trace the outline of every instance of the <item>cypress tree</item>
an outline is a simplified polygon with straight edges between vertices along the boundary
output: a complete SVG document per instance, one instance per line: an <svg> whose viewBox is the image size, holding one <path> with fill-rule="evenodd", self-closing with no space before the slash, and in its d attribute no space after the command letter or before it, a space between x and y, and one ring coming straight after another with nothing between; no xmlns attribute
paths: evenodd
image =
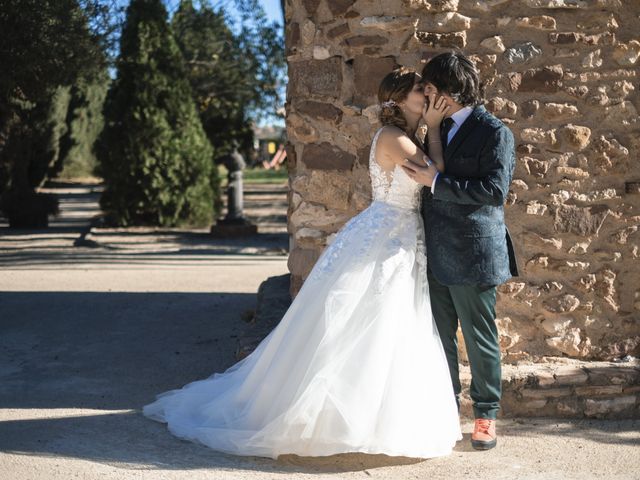
<svg viewBox="0 0 640 480"><path fill-rule="evenodd" d="M57 200L49 194L37 193L33 189L43 183L51 165L59 154L58 143L65 130L64 119L69 98L64 86L105 67L105 55L103 49L111 30L101 18L92 15L107 11L99 4L101 0L0 0L0 127L0 209L10 219L10 225L18 227L46 227L47 214L57 211Z"/></svg>
<svg viewBox="0 0 640 480"><path fill-rule="evenodd" d="M160 0L132 0L128 8L121 39L121 49L116 77L108 93L104 108L105 126L99 139L97 149L100 168L106 187L101 199L101 205L109 220L117 225L200 226L210 224L213 218L214 193L211 184L212 169L212 148L203 130L186 76L183 58L168 26L166 10Z"/></svg>
<svg viewBox="0 0 640 480"><path fill-rule="evenodd" d="M59 152L56 162L49 173L53 176L63 178L91 176L96 174L97 161L94 150L94 144L103 126L102 108L109 83L109 79L106 70L95 78L90 79L80 78L69 90L70 98L65 120L65 128L59 140Z"/></svg>

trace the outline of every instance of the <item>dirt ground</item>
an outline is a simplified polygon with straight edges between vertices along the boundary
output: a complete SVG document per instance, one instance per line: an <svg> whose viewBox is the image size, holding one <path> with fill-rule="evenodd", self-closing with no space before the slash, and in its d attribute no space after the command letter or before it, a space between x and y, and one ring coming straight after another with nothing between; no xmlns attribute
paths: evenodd
<svg viewBox="0 0 640 480"><path fill-rule="evenodd" d="M226 455L171 436L165 426L141 416L140 409L158 393L220 371L234 363L237 340L247 326L244 320L255 305L257 287L266 277L286 273L286 234L281 227L283 192L265 187L247 201L248 209L258 219L265 197L271 196L264 214L269 226L261 237L235 242L209 240L205 233L88 230L88 220L95 212L98 191L89 186L82 191L68 189L65 218L43 232L12 232L0 225L0 480L125 479L345 479L368 478L393 479L640 479L640 421L570 421L551 419L500 419L498 447L488 452L476 452L468 444L472 423L463 422L465 437L450 456L428 460L347 454L321 458L282 457L277 460Z"/></svg>

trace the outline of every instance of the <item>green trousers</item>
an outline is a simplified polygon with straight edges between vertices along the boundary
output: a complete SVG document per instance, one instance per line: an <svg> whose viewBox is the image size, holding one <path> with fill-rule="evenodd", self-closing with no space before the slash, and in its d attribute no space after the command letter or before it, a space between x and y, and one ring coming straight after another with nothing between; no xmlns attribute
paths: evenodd
<svg viewBox="0 0 640 480"><path fill-rule="evenodd" d="M432 312L441 338L448 363L457 404L459 409L461 386L459 376L457 330L459 321L464 339L472 375L470 390L475 418L495 419L500 406L501 390L501 370L499 341L495 320L496 286L447 286L440 284L428 269L428 279Z"/></svg>

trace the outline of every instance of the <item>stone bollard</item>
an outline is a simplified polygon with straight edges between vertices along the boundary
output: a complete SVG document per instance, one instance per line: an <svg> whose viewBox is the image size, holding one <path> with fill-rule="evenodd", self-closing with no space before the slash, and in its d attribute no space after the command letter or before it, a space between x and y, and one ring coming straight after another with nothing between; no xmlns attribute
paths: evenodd
<svg viewBox="0 0 640 480"><path fill-rule="evenodd" d="M240 153L235 149L231 154L220 157L216 160L216 164L222 164L228 169L228 185L227 190L228 200L227 213L225 217L217 221L215 225L211 227L211 235L219 237L227 237L251 235L257 233L257 227L243 216L243 170L246 166L246 162Z"/></svg>

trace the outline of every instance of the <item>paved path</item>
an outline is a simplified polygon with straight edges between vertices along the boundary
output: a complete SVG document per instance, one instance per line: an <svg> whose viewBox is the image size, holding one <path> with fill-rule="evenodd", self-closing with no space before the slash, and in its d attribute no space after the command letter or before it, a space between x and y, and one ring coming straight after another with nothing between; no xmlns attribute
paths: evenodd
<svg viewBox="0 0 640 480"><path fill-rule="evenodd" d="M286 237L282 222L283 194L265 187L247 200L247 212L270 223L265 236L238 242L213 241L203 232L90 230L88 224L97 211L97 187L85 186L83 192L68 187L62 217L49 230L38 232L10 232L0 224L0 479L22 480L115 479L355 479L359 478L418 479L638 479L640 422L529 420L501 421L499 447L489 452L474 452L468 445L469 422L462 426L467 435L450 457L425 461L353 454L314 459L289 456L276 460L228 456L171 436L163 425L142 417L139 409L161 392L225 369L233 363L237 337L247 328L244 320L255 306L255 293L262 279L286 272ZM260 210L266 202L272 207L261 218Z"/></svg>

